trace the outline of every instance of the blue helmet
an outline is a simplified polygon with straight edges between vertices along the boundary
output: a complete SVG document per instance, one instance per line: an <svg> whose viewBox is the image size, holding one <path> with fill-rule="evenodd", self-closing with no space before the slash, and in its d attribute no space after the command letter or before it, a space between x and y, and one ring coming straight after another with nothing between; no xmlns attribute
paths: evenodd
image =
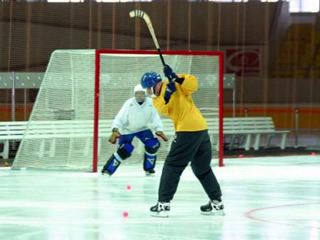
<svg viewBox="0 0 320 240"><path fill-rule="evenodd" d="M154 72L148 72L144 74L141 79L141 86L144 88L155 88L155 87L159 81L160 82L162 80L160 75L158 73Z"/></svg>

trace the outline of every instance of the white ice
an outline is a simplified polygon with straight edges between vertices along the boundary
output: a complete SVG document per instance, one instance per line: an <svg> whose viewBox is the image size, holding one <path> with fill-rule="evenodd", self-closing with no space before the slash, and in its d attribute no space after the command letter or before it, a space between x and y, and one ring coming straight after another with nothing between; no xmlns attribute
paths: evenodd
<svg viewBox="0 0 320 240"><path fill-rule="evenodd" d="M183 173L178 190L171 204L170 218L154 218L149 215L149 207L156 203L158 186L162 167L160 162L156 168L157 172L155 177L145 177L140 164L123 164L113 177L102 176L98 173L60 172L52 171L16 170L0 169L0 240L72 240L94 240L98 239L123 240L223 240L320 240L320 156L295 156L289 157L250 158L225 159L226 167L212 167L221 184L226 211L226 216L205 216L200 214L199 207L208 201L202 188L189 167ZM122 215L126 210L130 215L126 218ZM132 186L131 190L127 190L127 185Z"/></svg>

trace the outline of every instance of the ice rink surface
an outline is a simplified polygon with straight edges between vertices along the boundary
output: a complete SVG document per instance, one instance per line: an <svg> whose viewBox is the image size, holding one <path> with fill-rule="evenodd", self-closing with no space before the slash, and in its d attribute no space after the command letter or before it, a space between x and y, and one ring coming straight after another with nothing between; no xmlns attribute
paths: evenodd
<svg viewBox="0 0 320 240"><path fill-rule="evenodd" d="M290 157L250 158L226 159L224 168L212 167L222 187L226 216L205 216L200 214L199 207L208 201L202 188L189 167L183 173L178 190L171 204L170 218L154 218L149 215L149 208L156 203L159 180L162 166L159 162L156 168L156 177L145 177L141 164L123 164L112 177L103 176L98 173L91 173L21 170L0 169L0 240L57 240L93 240L97 239L124 240L193 240L199 239L226 240L320 240L320 156L296 156ZM123 217L123 212L128 212L128 218ZM131 189L126 189L129 184Z"/></svg>

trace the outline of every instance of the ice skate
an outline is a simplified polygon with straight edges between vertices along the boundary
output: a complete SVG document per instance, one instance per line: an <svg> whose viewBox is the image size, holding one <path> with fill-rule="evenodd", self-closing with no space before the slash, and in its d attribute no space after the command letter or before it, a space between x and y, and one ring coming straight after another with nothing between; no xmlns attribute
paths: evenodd
<svg viewBox="0 0 320 240"><path fill-rule="evenodd" d="M111 173L107 170L107 166L105 164L101 171L101 174L103 175L107 174L105 175L110 176L113 174L109 174Z"/></svg>
<svg viewBox="0 0 320 240"><path fill-rule="evenodd" d="M168 202L158 202L156 205L150 208L151 216L158 217L168 217L169 215L170 207L170 203Z"/></svg>
<svg viewBox="0 0 320 240"><path fill-rule="evenodd" d="M223 216L225 215L224 210L224 206L222 201L214 200L213 201L209 201L208 204L200 206L201 214L206 215L210 215Z"/></svg>
<svg viewBox="0 0 320 240"><path fill-rule="evenodd" d="M155 170L153 169L146 171L146 176L155 176Z"/></svg>

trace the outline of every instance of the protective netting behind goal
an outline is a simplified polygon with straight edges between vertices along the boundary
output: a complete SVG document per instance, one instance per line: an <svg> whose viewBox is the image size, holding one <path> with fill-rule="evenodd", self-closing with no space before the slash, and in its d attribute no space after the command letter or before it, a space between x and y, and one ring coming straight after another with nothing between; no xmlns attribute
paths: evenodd
<svg viewBox="0 0 320 240"><path fill-rule="evenodd" d="M57 50L52 55L29 120L25 135L21 143L13 165L14 168L64 169L73 170L92 170L93 161L94 109L95 83L95 50ZM100 55L99 128L98 149L98 167L102 166L118 146L108 143L108 138L111 132L111 123L125 101L129 98L134 96L133 91L134 86L139 83L142 75L149 71L157 71L164 78L162 71L163 67L158 55L142 52L131 54L119 52L105 52ZM209 120L217 120L219 115L219 57L215 55L195 55L189 52L176 54L168 53L164 55L165 61L178 73L187 73L195 75L199 81L199 89L193 96L194 101ZM136 138L133 143L135 147L133 155L125 161L126 163L141 161L142 163L144 147ZM170 145L161 141L161 147L158 153L158 161L164 160ZM214 156L217 156L216 147L218 134L212 134ZM219 127L217 122L210 131L219 132Z"/></svg>

